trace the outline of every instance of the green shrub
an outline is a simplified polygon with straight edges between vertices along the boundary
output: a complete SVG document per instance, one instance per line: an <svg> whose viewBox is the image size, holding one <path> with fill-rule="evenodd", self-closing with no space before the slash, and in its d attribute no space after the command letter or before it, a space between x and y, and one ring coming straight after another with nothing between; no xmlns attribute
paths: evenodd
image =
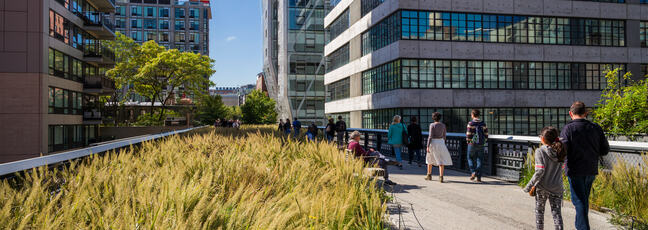
<svg viewBox="0 0 648 230"><path fill-rule="evenodd" d="M603 93L599 102L596 106L593 115L594 120L601 125L604 130L611 133L630 136L644 133L648 133L648 79L644 79L637 81L630 80L631 73L628 73L621 78L629 83L625 86L620 84L619 69L615 69L606 73L607 86Z"/></svg>

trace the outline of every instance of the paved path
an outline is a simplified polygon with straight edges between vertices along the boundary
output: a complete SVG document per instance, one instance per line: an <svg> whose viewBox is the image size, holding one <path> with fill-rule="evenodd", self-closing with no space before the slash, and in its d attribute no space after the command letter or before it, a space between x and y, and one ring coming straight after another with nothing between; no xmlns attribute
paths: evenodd
<svg viewBox="0 0 648 230"><path fill-rule="evenodd" d="M424 181L425 168L405 164L404 170L399 170L390 166L390 179L398 184L392 189L388 187L387 192L393 192L394 201L388 205L389 219L398 230L400 218L400 229L496 229L500 230L509 229L535 229L534 198L523 192L519 186L510 183L483 177L484 183L477 184L470 181L467 174L446 169L445 184L438 183L438 176L433 176L433 181ZM594 211L590 211L590 223L592 229L615 229L615 227L607 222L608 215ZM562 211L565 229L575 229L573 224L575 213L573 206L570 201L564 201ZM547 203L545 214L545 229L553 229L553 220L550 214L550 208ZM432 175L438 175L437 167ZM398 203L401 207L399 215Z"/></svg>

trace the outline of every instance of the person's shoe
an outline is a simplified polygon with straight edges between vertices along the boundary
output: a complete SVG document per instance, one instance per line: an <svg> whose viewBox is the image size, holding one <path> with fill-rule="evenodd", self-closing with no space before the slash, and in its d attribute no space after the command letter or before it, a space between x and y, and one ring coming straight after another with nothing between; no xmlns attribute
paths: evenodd
<svg viewBox="0 0 648 230"><path fill-rule="evenodd" d="M425 178L425 180L431 181L432 177L431 179L431 174L427 174Z"/></svg>
<svg viewBox="0 0 648 230"><path fill-rule="evenodd" d="M385 179L384 184L391 185L396 185L396 183L390 180L386 180Z"/></svg>
<svg viewBox="0 0 648 230"><path fill-rule="evenodd" d="M398 166L400 170L403 170L403 166L400 162Z"/></svg>
<svg viewBox="0 0 648 230"><path fill-rule="evenodd" d="M472 173L470 177L470 179L471 181L475 179L476 176L475 173Z"/></svg>
<svg viewBox="0 0 648 230"><path fill-rule="evenodd" d="M440 183L444 183L443 176L439 176L439 181Z"/></svg>
<svg viewBox="0 0 648 230"><path fill-rule="evenodd" d="M476 182L479 183L483 182L482 181L481 178L477 178Z"/></svg>

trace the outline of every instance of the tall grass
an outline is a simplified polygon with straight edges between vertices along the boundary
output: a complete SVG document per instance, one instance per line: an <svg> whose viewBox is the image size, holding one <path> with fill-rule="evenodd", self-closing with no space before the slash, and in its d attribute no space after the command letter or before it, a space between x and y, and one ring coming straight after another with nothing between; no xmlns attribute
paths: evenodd
<svg viewBox="0 0 648 230"><path fill-rule="evenodd" d="M247 126L239 130L210 129L186 136L175 136L162 141L145 143L140 147L74 162L60 170L36 169L19 178L0 181L0 226L11 229L324 229L382 229L385 212L384 193L372 180L361 177L362 163L358 161L347 161L334 146L324 143L299 143L281 138L272 127Z"/></svg>
<svg viewBox="0 0 648 230"><path fill-rule="evenodd" d="M624 159L618 158L611 171L599 170L599 174L593 184L593 188L590 198L590 205L592 209L601 210L605 208L613 210L611 222L623 226L628 226L632 225L632 218L636 219L634 227L640 229L648 229L648 155L643 154L641 164L636 167L627 163ZM520 186L525 186L534 174L534 167L535 163L533 154L528 154L521 173ZM569 184L566 176L563 176L563 182L565 190L564 197L568 201L571 197Z"/></svg>

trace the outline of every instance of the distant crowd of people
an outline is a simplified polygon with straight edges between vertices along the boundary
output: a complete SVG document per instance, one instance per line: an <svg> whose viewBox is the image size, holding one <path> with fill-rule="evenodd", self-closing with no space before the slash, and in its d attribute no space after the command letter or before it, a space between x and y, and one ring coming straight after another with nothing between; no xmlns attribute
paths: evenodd
<svg viewBox="0 0 648 230"><path fill-rule="evenodd" d="M344 146L347 128L346 122L344 121L342 116L338 116L338 121L334 123L334 119L330 118L324 130L324 134L327 141L332 142L334 137L337 136L337 140L338 146ZM291 136L291 132L293 138L299 138L302 127L302 123L296 117L295 120L291 123L290 119L280 119L278 126L278 130L288 136ZM313 141L318 137L319 133L318 127L315 123L311 123L307 128L306 137L308 140Z"/></svg>
<svg viewBox="0 0 648 230"><path fill-rule="evenodd" d="M241 121L238 119L228 119L230 120L222 119L218 119L214 122L214 126L217 127L237 128L240 128L241 124Z"/></svg>

